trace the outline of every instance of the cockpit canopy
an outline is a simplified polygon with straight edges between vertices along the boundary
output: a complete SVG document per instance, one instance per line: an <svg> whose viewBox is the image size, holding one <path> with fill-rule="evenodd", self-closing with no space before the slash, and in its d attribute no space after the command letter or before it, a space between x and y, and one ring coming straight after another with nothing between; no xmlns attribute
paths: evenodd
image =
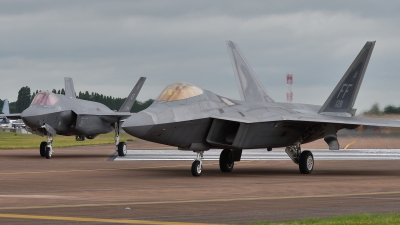
<svg viewBox="0 0 400 225"><path fill-rule="evenodd" d="M58 98L54 93L50 92L39 92L35 97L32 102L31 105L35 105L50 106L54 105L58 100Z"/></svg>
<svg viewBox="0 0 400 225"><path fill-rule="evenodd" d="M156 100L159 101L164 101L169 102L187 99L193 97L198 96L204 93L202 89L191 84L187 83L175 83L166 87Z"/></svg>

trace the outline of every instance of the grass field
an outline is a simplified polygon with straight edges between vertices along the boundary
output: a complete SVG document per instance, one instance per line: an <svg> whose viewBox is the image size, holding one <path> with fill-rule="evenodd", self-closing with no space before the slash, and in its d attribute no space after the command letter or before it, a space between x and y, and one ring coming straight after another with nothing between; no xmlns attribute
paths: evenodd
<svg viewBox="0 0 400 225"><path fill-rule="evenodd" d="M263 222L251 223L251 225L308 225L312 224L325 225L364 225L387 224L400 224L400 214L396 214L392 213L393 214L380 214L376 215L372 214L363 214L357 215L341 216L324 219L309 219L292 221L279 223Z"/></svg>
<svg viewBox="0 0 400 225"><path fill-rule="evenodd" d="M40 142L47 140L45 137L41 137L33 134L18 134L11 132L4 132L0 131L0 149L18 149L39 148ZM74 136L64 136L58 135L53 138L53 147L58 148L63 147L82 146L91 145L114 144L114 132L110 132L110 133L97 136L95 139L85 139L85 141L76 141ZM125 133L121 133L120 137L120 141L135 141L137 139Z"/></svg>

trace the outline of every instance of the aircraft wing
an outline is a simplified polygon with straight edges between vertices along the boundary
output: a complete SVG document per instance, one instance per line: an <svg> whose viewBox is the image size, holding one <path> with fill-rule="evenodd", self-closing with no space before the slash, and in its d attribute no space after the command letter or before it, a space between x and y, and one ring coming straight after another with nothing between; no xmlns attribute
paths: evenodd
<svg viewBox="0 0 400 225"><path fill-rule="evenodd" d="M21 119L21 113L15 113L13 114L0 114L0 117L7 117L9 119Z"/></svg>
<svg viewBox="0 0 400 225"><path fill-rule="evenodd" d="M97 116L103 120L104 121L112 123L126 119L132 115L132 113L114 112L108 113L99 112L95 113L82 113L78 114L79 117L90 116Z"/></svg>
<svg viewBox="0 0 400 225"><path fill-rule="evenodd" d="M351 125L361 125L372 126L395 127L400 127L400 119L378 118L371 118L355 116L353 117L345 117L323 116L319 117L303 116L282 116L284 121L300 121L318 123L340 124Z"/></svg>
<svg viewBox="0 0 400 225"><path fill-rule="evenodd" d="M280 115L263 118L261 119L250 116L235 116L237 115L226 113L228 114L222 114L218 116L213 116L212 118L243 123L252 123L275 122L286 122L293 121L314 123L329 124L357 125L358 126L363 125L370 126L393 127L400 127L400 119L378 118L370 118L357 116L351 117L340 117L320 115L316 116L317 115L296 114L290 115Z"/></svg>

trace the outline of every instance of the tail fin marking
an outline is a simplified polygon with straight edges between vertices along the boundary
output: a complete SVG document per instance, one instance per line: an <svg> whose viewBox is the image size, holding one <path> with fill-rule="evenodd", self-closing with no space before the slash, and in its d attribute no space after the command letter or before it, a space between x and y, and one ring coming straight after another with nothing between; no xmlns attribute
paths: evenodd
<svg viewBox="0 0 400 225"><path fill-rule="evenodd" d="M137 96L141 89L146 79L146 77L141 77L136 84L127 98L121 107L118 112L130 112L131 109L137 97Z"/></svg>
<svg viewBox="0 0 400 225"><path fill-rule="evenodd" d="M353 113L353 107L359 91L362 81L370 59L375 43L375 41L371 42L367 42L362 49L346 72L326 101L319 111L320 114L335 115L350 117Z"/></svg>

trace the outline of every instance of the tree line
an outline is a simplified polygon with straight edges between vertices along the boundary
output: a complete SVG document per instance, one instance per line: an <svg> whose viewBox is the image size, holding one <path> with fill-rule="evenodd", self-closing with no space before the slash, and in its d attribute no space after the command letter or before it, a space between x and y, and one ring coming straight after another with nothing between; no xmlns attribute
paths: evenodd
<svg viewBox="0 0 400 225"><path fill-rule="evenodd" d="M88 91L84 92L80 91L76 97L79 99L98 102L104 104L112 110L119 110L126 98L115 98L111 96L108 96L94 92L89 93ZM16 102L10 102L9 105L10 109L10 113L20 113L24 110L29 107L36 94L40 92L39 89L31 93L30 87L26 86L20 89L18 93L18 97ZM145 109L153 103L154 99L150 99L143 102L136 100L130 112L138 112ZM59 90L53 89L52 92L57 94L61 94L65 95L65 90L63 89ZM0 99L0 113L1 113L4 102L5 101Z"/></svg>
<svg viewBox="0 0 400 225"><path fill-rule="evenodd" d="M371 107L371 108L363 112L364 115L389 115L389 114L393 115L400 114L400 106L396 107L395 105L390 104L384 107L383 110L380 107L378 103L374 103Z"/></svg>

